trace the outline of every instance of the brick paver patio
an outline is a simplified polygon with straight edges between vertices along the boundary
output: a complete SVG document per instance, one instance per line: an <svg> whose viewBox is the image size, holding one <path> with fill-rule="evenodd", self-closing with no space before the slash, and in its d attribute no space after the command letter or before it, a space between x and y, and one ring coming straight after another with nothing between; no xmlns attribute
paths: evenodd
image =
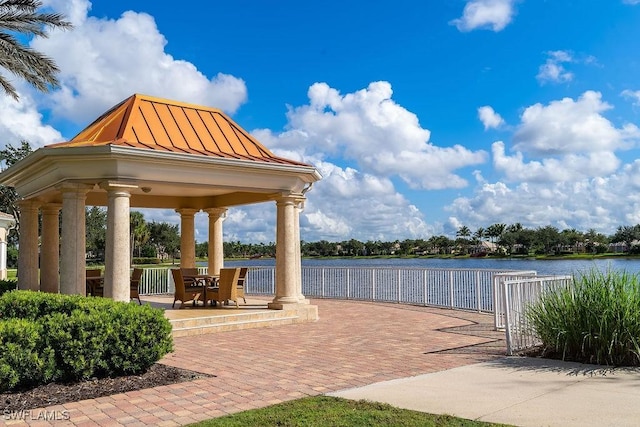
<svg viewBox="0 0 640 427"><path fill-rule="evenodd" d="M492 330L493 319L491 315L403 305L331 300L313 300L312 304L318 305L320 318L317 322L216 333L175 339L175 351L164 358L161 363L214 375L214 377L34 410L21 420L1 420L8 425L140 426L145 425L176 426L312 395L317 395L392 379L418 375L484 361L503 356L506 349L502 334ZM34 419L39 413L58 418L50 421Z"/></svg>

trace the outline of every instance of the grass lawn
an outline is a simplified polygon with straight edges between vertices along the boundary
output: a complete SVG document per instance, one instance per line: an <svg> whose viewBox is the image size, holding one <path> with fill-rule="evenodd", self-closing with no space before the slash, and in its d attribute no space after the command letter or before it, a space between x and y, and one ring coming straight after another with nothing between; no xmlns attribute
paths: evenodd
<svg viewBox="0 0 640 427"><path fill-rule="evenodd" d="M400 409L387 404L365 401L358 401L326 396L316 396L291 401L263 408L246 411L193 424L190 426L205 427L213 426L236 427L256 427L279 426L283 427L304 426L322 427L361 426L373 427L388 426L401 426L405 427L418 426L462 426L466 427L487 426L506 426L502 424L495 424L475 421L444 415L435 415L410 410Z"/></svg>

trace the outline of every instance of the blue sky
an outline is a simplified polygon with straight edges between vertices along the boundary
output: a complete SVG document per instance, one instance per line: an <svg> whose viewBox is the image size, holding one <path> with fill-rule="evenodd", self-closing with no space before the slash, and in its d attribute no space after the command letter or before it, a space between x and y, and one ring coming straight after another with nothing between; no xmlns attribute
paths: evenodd
<svg viewBox="0 0 640 427"><path fill-rule="evenodd" d="M61 69L61 89L42 95L18 81L20 103L6 97L0 98L2 144L28 140L35 147L69 139L100 114L134 92L221 108L275 153L314 164L324 177L310 192L301 220L303 240L400 240L442 234L452 236L462 224L473 230L496 223L522 223L525 227L552 226L612 233L618 225L640 224L640 54L640 0L482 0L323 2L279 1L188 2L185 7L154 1L47 0L43 3L68 17L75 25L74 31L52 33L49 38L32 40L30 45L52 57ZM275 209L271 204L231 209L225 222L225 239L264 242L275 241ZM178 222L177 213L170 211L143 211L147 220ZM197 215L197 240L206 241L206 216Z"/></svg>

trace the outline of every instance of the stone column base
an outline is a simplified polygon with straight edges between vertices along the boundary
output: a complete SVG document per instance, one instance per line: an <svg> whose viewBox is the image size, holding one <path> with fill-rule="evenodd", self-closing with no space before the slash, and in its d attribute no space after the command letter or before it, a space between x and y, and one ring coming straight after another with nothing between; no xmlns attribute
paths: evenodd
<svg viewBox="0 0 640 427"><path fill-rule="evenodd" d="M295 313L298 317L300 321L317 321L319 317L318 316L318 307L314 305L310 305L308 301L301 303L273 303L275 302L268 303L268 308L276 310L283 310Z"/></svg>

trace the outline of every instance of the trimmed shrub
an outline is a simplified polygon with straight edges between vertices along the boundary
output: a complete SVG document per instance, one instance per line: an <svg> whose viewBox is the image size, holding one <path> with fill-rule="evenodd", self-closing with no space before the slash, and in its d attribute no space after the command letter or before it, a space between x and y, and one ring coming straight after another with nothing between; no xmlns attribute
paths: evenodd
<svg viewBox="0 0 640 427"><path fill-rule="evenodd" d="M1 295L12 290L16 290L17 288L17 281L15 280L0 280L0 295Z"/></svg>
<svg viewBox="0 0 640 427"><path fill-rule="evenodd" d="M622 366L640 366L640 281L637 274L611 271L604 273L594 269L581 275L574 277L574 286L545 293L540 301L528 308L527 315L533 326L536 333L542 340L545 352L556 354L564 360L572 360L587 363Z"/></svg>
<svg viewBox="0 0 640 427"><path fill-rule="evenodd" d="M24 352L18 357L0 356L0 380L13 388L50 381L75 381L95 377L118 376L145 372L150 367L173 349L170 322L164 316L163 311L150 306L119 302L104 298L64 295L27 291L13 291L0 296L0 342L6 351L20 347ZM42 375L32 375L36 382L30 382L21 377L16 377L14 372L22 370L22 365L34 357L48 361ZM23 343L27 338L13 332L6 323L17 321L34 329L28 335L28 346Z"/></svg>
<svg viewBox="0 0 640 427"><path fill-rule="evenodd" d="M40 323L23 319L9 319L0 321L0 391L4 391L19 387L27 387L49 382L53 380L55 373L55 358L52 350L42 346L43 327Z"/></svg>

